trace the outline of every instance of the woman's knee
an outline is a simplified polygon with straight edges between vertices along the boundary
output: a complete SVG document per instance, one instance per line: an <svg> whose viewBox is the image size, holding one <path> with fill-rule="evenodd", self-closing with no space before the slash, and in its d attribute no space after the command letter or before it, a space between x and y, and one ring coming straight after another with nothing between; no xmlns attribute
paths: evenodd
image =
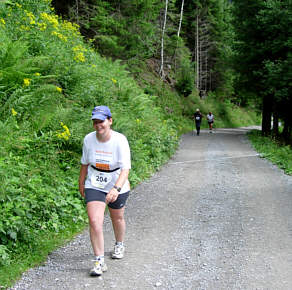
<svg viewBox="0 0 292 290"><path fill-rule="evenodd" d="M103 219L97 218L99 217L89 217L89 222L90 228L94 230L95 232L99 232L103 230Z"/></svg>
<svg viewBox="0 0 292 290"><path fill-rule="evenodd" d="M121 209L110 209L110 216L113 222L124 222L124 210L123 208Z"/></svg>
<svg viewBox="0 0 292 290"><path fill-rule="evenodd" d="M104 211L105 205L99 202L93 202L87 204L87 211L88 215L89 223L91 227L97 230L102 229L104 218Z"/></svg>

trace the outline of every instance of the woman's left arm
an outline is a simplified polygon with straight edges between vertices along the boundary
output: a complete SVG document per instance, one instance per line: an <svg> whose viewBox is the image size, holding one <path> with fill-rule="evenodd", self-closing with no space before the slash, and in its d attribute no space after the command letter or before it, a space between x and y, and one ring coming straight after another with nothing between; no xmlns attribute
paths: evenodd
<svg viewBox="0 0 292 290"><path fill-rule="evenodd" d="M121 169L121 170L120 174L115 184L116 187L122 188L125 183L128 179L129 171L131 170L127 169ZM106 196L106 203L113 202L118 198L119 193L117 189L116 188L112 188L108 193Z"/></svg>
<svg viewBox="0 0 292 290"><path fill-rule="evenodd" d="M128 179L129 171L129 169L121 169L120 175L119 176L115 184L116 187L118 187L122 188L125 183Z"/></svg>

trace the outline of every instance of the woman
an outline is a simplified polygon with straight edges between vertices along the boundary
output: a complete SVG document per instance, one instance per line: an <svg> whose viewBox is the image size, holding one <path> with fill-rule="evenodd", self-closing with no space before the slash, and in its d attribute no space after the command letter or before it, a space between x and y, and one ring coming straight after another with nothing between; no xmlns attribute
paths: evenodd
<svg viewBox="0 0 292 290"><path fill-rule="evenodd" d="M104 260L104 245L103 226L105 209L107 204L109 211L113 226L116 241L112 255L112 258L117 259L123 258L125 249L124 244L125 229L126 227L124 217L124 206L129 195L130 187L128 179L129 171L131 167L129 144L125 136L111 129L112 122L112 116L110 110L107 106L98 106L93 109L91 118L93 122L94 131L85 136L84 140L79 181L79 191L86 201L90 232L90 237L93 250L95 257L94 262L94 266L90 271L90 276L99 276L108 269Z"/></svg>
<svg viewBox="0 0 292 290"><path fill-rule="evenodd" d="M212 133L212 131L214 120L214 114L213 116L212 112L210 112L207 114L207 118L209 127L209 132Z"/></svg>

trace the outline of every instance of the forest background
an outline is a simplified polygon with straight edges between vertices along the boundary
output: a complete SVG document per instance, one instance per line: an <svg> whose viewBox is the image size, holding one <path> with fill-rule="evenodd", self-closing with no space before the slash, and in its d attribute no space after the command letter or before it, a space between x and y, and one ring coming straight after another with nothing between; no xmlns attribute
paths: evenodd
<svg viewBox="0 0 292 290"><path fill-rule="evenodd" d="M163 1L157 0L87 1L83 0L65 1L1 0L0 5L0 136L0 177L1 181L0 198L0 285L7 286L23 271L39 262L56 246L82 229L87 222L83 201L78 192L77 181L83 136L92 130L90 115L93 107L100 104L108 105L112 110L114 122L113 128L127 136L132 151L132 166L130 181L133 187L153 174L176 151L180 135L191 130L193 125L192 116L197 107L206 115L210 110L214 113L217 127L234 127L258 124L262 116L262 133L281 143L282 167L291 168L286 156L291 153L291 78L292 12L290 1L268 0L239 1L215 0ZM263 143L267 143L266 139L256 139ZM207 127L205 119L202 126Z"/></svg>

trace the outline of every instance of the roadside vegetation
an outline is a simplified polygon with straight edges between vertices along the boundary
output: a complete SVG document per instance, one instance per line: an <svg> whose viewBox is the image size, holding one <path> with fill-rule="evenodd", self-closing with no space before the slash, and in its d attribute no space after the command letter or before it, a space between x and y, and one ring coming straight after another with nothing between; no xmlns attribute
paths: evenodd
<svg viewBox="0 0 292 290"><path fill-rule="evenodd" d="M179 88L160 78L156 71L151 69L140 60L136 64L132 57L131 65L115 58L111 59L101 56L91 41L85 41L80 32L79 26L56 15L49 0L35 1L0 1L0 161L0 288L8 287L27 269L41 263L54 248L61 245L78 233L87 225L85 205L79 194L77 181L78 177L83 137L93 129L90 119L92 108L97 105L109 105L113 114L113 128L127 136L130 144L132 156L132 166L130 181L133 187L148 178L170 158L177 148L181 134L188 132L193 128L192 115L197 107L205 115L211 110L215 116L216 127L235 127L259 124L261 117L253 103L243 108L235 104L231 98L224 98L224 91L209 93L207 98L200 98L197 90L192 85L186 98L184 88L194 76L183 69L191 65L190 52L185 48L180 50L181 70L178 70L181 80ZM205 118L201 127L207 128L207 123ZM171 77L175 80L176 74Z"/></svg>
<svg viewBox="0 0 292 290"><path fill-rule="evenodd" d="M248 135L251 142L256 151L260 153L261 157L265 158L269 160L280 168L283 169L286 174L292 175L292 149L290 145L286 145L278 140L272 137L262 136L260 131L252 130Z"/></svg>
<svg viewBox="0 0 292 290"><path fill-rule="evenodd" d="M156 96L148 95L139 87L124 66L119 63L101 57L89 44L84 42L77 25L62 20L54 14L47 1L40 1L38 5L30 4L29 0L17 3L0 2L0 85L1 89L0 124L0 176L1 180L0 199L1 218L0 223L0 285L5 286L18 277L22 271L40 261L40 253L37 249L42 250L45 255L52 249L53 245L43 246L48 243L57 244L69 234L77 233L87 222L84 207L84 202L80 197L77 183L83 137L93 129L90 119L92 108L99 104L108 105L112 110L114 121L113 128L127 135L132 151L132 168L130 180L133 187L149 176L156 170L175 152L179 139L179 131L176 122L155 103ZM181 115L180 103L177 102L175 115ZM180 116L181 123L187 123Z"/></svg>

